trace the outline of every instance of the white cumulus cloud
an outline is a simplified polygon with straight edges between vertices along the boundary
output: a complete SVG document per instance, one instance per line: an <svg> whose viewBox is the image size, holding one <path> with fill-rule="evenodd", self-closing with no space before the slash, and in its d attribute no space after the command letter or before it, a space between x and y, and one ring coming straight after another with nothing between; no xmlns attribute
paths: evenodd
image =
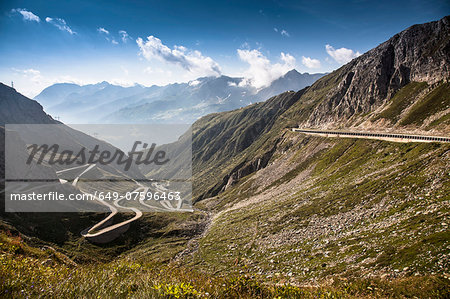
<svg viewBox="0 0 450 299"><path fill-rule="evenodd" d="M281 53L280 58L280 62L276 63L273 63L259 51L255 49L251 50L243 49L238 49L237 52L240 59L249 64L249 68L243 74L245 79L239 85L251 85L256 88L259 88L267 86L274 80L280 77L295 67L296 63L296 59L290 54Z"/></svg>
<svg viewBox="0 0 450 299"><path fill-rule="evenodd" d="M65 20L60 18L56 18L46 17L45 21L53 25L62 31L65 31L71 34L71 35L76 34L67 24Z"/></svg>
<svg viewBox="0 0 450 299"><path fill-rule="evenodd" d="M325 47L326 47L326 52L337 62L341 64L344 64L361 55L358 51L354 52L353 50L345 48L333 49L335 48L327 44Z"/></svg>
<svg viewBox="0 0 450 299"><path fill-rule="evenodd" d="M140 49L140 54L148 60L157 59L169 63L178 65L193 74L200 76L220 75L221 71L220 67L211 57L203 56L201 52L196 50L192 51L182 46L176 46L172 49L162 43L160 39L153 36L148 36L146 40L139 38L136 41Z"/></svg>
<svg viewBox="0 0 450 299"><path fill-rule="evenodd" d="M318 59L314 59L309 57L302 56L302 64L308 68L315 69L315 68L319 68L321 67L321 63Z"/></svg>
<svg viewBox="0 0 450 299"><path fill-rule="evenodd" d="M30 21L40 22L41 21L39 17L33 13L29 11L26 9L18 8L17 8L10 10L14 13L19 13L22 15L23 19L23 20Z"/></svg>

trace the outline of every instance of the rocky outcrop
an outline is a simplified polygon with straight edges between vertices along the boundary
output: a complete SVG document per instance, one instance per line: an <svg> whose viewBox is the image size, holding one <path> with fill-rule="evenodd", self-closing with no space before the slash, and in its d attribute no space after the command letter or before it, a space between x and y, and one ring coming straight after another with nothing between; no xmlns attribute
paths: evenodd
<svg viewBox="0 0 450 299"><path fill-rule="evenodd" d="M221 191L225 191L239 181L243 177L255 172L266 167L273 155L277 148L278 141L273 148L265 153L261 156L254 158L252 161L240 164L232 171L230 175L228 175L224 178L223 182L227 182L222 187ZM216 195L215 193L210 195Z"/></svg>
<svg viewBox="0 0 450 299"><path fill-rule="evenodd" d="M326 81L331 79L335 73L339 75L339 83L334 87L321 99L320 103L309 116L304 125L311 127L331 127L344 124L357 114L371 112L385 103L402 87L413 81L431 84L450 78L450 15L438 21L419 25L415 25L394 36L377 47L356 58L340 69L322 79ZM309 92L314 92L324 84L314 84Z"/></svg>

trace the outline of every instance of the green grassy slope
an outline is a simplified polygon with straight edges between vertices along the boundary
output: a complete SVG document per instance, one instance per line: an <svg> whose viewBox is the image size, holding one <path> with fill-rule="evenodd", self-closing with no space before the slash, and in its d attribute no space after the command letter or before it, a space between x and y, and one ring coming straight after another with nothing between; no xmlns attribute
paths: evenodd
<svg viewBox="0 0 450 299"><path fill-rule="evenodd" d="M442 83L436 88L422 99L413 105L413 106L404 119L401 120L400 125L408 125L410 124L421 125L427 117L429 117L436 113L443 111L446 109L450 108L450 83Z"/></svg>
<svg viewBox="0 0 450 299"><path fill-rule="evenodd" d="M425 82L411 82L398 91L391 100L388 108L384 110L373 119L375 121L381 118L384 118L390 120L395 123L399 120L403 111L414 102L415 98L429 85Z"/></svg>
<svg viewBox="0 0 450 299"><path fill-rule="evenodd" d="M250 271L272 276L276 273L288 278L292 275L306 279L338 274L359 276L369 273L394 275L399 272L412 273L448 272L448 248L449 236L447 228L450 179L447 169L450 164L449 146L437 144L401 144L379 141L345 139L339 140L298 136L294 133L288 133L279 146L287 145L279 159L275 159L267 168L242 180L236 187L198 205L211 208L216 214L213 223L205 237L200 242L200 248L191 261L198 267L202 266L212 271L240 271L244 267Z"/></svg>
<svg viewBox="0 0 450 299"><path fill-rule="evenodd" d="M204 198L218 193L226 182L227 177L235 168L239 168L256 159L260 158L272 150L278 137L280 126L277 122L283 113L299 100L304 91L295 92L287 92L272 98L265 102L256 104L240 109L228 112L212 114L202 118L193 125L192 134L192 143L194 186L194 198Z"/></svg>

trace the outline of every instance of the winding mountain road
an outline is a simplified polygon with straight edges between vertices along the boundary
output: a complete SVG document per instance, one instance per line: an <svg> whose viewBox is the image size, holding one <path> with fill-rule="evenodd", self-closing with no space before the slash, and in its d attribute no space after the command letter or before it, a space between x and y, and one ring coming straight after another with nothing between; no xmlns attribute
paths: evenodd
<svg viewBox="0 0 450 299"><path fill-rule="evenodd" d="M111 212L108 216L87 230L83 231L81 234L86 238L92 238L100 236L104 234L118 229L125 226L134 221L142 217L143 213L139 209L130 207L123 207L118 203L125 197L123 196L118 199L114 201L114 205L112 205L106 201L98 198L98 197L86 192L80 190L82 193L91 195L93 198L109 208ZM135 216L132 218L110 226L105 227L107 228L100 229L118 213L118 208L128 209L134 212ZM85 171L84 169L73 181L71 185L76 186L81 176L88 172L90 170L97 166L96 164L87 164L85 165L71 168L55 172L58 174L80 168L86 167ZM138 191L143 188L143 186L135 181L140 186L132 192Z"/></svg>
<svg viewBox="0 0 450 299"><path fill-rule="evenodd" d="M99 243L105 243L114 239L119 235L127 230L129 224L137 220L143 216L143 212L139 209L134 207L127 207L120 205L121 201L126 198L124 195L113 201L113 205L104 200L99 199L97 196L80 190L82 192L91 196L102 204L108 207L111 212L109 215L93 226L81 232L82 236ZM182 201L179 199L177 206L174 207L164 201L160 201L162 208L148 204L143 198L139 198L139 203L155 211L192 211L187 209L181 209ZM118 214L119 209L126 209L135 213L134 217L115 224L104 227L116 214ZM85 168L80 174L76 176L72 183L73 186L77 186L80 177L85 174L96 166L95 164L86 164L86 165L74 167L69 169L62 170L55 172L58 174L76 169ZM139 187L129 193L136 194L137 191L146 194L150 188L145 186L134 180L132 181ZM159 192L169 192L166 188L155 182L151 185ZM60 179L61 183L67 182L66 180Z"/></svg>

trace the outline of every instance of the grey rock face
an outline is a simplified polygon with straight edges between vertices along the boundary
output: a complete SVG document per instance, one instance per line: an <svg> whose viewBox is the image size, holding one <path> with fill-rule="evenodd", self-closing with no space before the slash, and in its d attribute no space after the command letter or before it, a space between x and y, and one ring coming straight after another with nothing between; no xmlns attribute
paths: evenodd
<svg viewBox="0 0 450 299"><path fill-rule="evenodd" d="M394 36L377 47L356 58L336 71L340 76L340 83L329 91L325 98L310 116L306 125L320 127L326 126L337 122L343 124L356 114L370 112L385 103L401 88L412 81L425 82L433 84L442 80L447 80L450 76L450 15L438 21L413 26Z"/></svg>

